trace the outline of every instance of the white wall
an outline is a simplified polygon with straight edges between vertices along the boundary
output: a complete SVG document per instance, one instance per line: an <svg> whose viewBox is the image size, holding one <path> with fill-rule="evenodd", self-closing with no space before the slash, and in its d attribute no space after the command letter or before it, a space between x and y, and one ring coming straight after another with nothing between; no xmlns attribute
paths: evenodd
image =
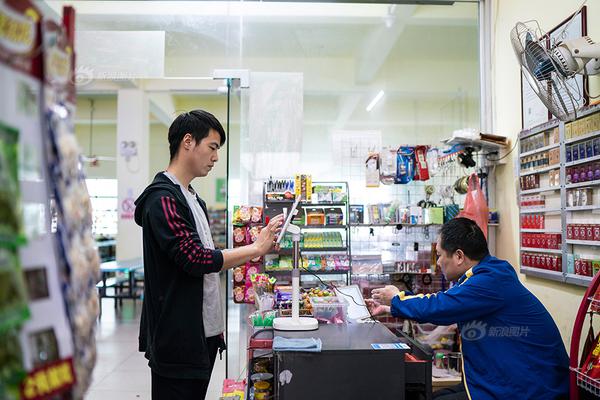
<svg viewBox="0 0 600 400"><path fill-rule="evenodd" d="M494 112L496 131L500 134L509 136L514 142L521 128L520 79L518 64L510 43L509 34L516 22L537 19L543 29L548 30L561 22L581 5L580 0L556 0L552 1L534 0L527 1L511 0L495 0L493 6L496 11L496 19L494 23L495 44L493 66L493 81L495 93L494 103L495 107ZM519 265L518 245L519 229L519 214L517 205L516 186L517 179L514 173L513 165L517 156L515 151L510 157L507 164L498 168L497 177L497 204L506 206L499 208L501 215L501 224L498 237L498 256L507 259L515 266ZM583 288L557 283L535 278L522 276L524 283L545 305L556 321L566 345L570 345L573 323L584 292ZM600 4L596 2L588 2L588 35L597 41L600 40Z"/></svg>
<svg viewBox="0 0 600 400"><path fill-rule="evenodd" d="M116 157L116 114L117 104L115 96L95 97L92 151L94 155L101 156ZM167 168L169 162L168 127L154 120L150 126L150 174L149 178L151 181L156 173ZM225 127L226 123L226 96L195 96L175 97L175 109L179 111L186 111L197 108L203 108L213 113ZM224 207L225 203L216 203L216 178L226 178L226 151L224 147L219 153L220 158L215 168L208 177L194 180L192 184L209 207ZM77 107L76 137L84 155L90 155L90 127L89 123L90 105L88 96L79 96ZM90 178L116 178L116 161L100 161L97 167L87 164L85 168L86 176Z"/></svg>

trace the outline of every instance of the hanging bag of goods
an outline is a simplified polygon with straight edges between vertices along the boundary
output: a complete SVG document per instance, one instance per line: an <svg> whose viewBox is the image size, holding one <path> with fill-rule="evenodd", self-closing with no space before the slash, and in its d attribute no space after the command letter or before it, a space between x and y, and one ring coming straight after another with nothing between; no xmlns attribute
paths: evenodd
<svg viewBox="0 0 600 400"><path fill-rule="evenodd" d="M427 153L429 146L420 145L415 147L414 153L415 163L415 170L414 181L427 181L430 177L427 159Z"/></svg>
<svg viewBox="0 0 600 400"><path fill-rule="evenodd" d="M480 181L478 175L474 173L469 176L468 189L463 210L458 216L468 218L476 222L483 232L487 239L489 210L486 198L480 185Z"/></svg>
<svg viewBox="0 0 600 400"><path fill-rule="evenodd" d="M395 182L397 184L406 184L412 181L414 176L414 149L411 147L403 146L398 149L397 156L397 172Z"/></svg>

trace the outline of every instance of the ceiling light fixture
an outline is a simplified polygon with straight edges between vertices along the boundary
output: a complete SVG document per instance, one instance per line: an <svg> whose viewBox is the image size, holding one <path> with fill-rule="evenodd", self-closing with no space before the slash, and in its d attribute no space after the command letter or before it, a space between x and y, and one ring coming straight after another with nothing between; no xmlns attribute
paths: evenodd
<svg viewBox="0 0 600 400"><path fill-rule="evenodd" d="M373 109L378 102L382 99L384 95L384 91L382 90L381 89L378 93L369 104L366 108L366 111L369 112Z"/></svg>

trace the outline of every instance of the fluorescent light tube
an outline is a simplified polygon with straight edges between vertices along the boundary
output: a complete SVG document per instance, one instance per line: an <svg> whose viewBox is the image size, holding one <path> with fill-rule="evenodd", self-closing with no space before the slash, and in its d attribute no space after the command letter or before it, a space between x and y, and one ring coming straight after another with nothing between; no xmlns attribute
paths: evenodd
<svg viewBox="0 0 600 400"><path fill-rule="evenodd" d="M384 95L384 91L382 90L381 89L378 93L369 104L366 108L366 111L369 112L373 109L378 102L382 99Z"/></svg>

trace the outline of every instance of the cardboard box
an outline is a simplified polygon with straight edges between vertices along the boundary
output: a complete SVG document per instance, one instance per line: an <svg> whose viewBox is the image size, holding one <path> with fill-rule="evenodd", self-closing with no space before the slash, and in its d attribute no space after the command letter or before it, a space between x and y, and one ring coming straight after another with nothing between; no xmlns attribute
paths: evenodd
<svg viewBox="0 0 600 400"><path fill-rule="evenodd" d="M549 165L553 165L561 163L560 162L560 150L561 149L557 148L548 151Z"/></svg>
<svg viewBox="0 0 600 400"><path fill-rule="evenodd" d="M559 128L557 127L555 128L549 132L549 144L555 144L559 143L560 139L559 138Z"/></svg>
<svg viewBox="0 0 600 400"><path fill-rule="evenodd" d="M566 139L570 139L572 136L572 123L567 123L569 124L565 124L565 137Z"/></svg>

